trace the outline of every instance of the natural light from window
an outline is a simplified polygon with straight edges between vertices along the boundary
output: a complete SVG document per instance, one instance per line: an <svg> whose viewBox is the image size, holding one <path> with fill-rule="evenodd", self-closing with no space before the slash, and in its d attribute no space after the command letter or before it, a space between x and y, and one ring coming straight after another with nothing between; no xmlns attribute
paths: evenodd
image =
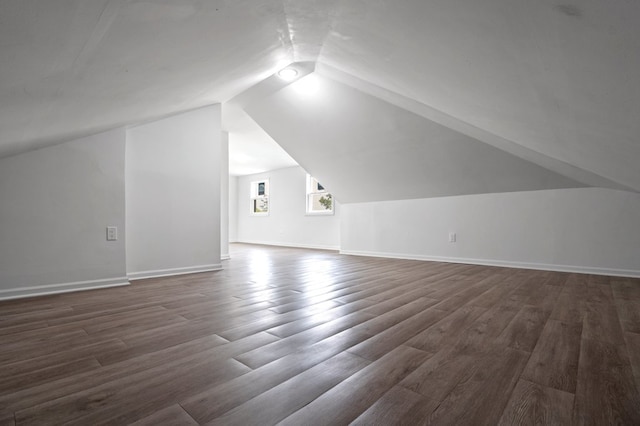
<svg viewBox="0 0 640 426"><path fill-rule="evenodd" d="M307 189L306 212L310 215L329 215L334 214L334 203L333 196L314 178L311 175L307 174Z"/></svg>

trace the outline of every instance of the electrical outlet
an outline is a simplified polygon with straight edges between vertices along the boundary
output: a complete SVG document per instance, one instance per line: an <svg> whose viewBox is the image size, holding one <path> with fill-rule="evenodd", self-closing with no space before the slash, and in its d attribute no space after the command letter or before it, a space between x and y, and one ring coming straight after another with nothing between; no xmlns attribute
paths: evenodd
<svg viewBox="0 0 640 426"><path fill-rule="evenodd" d="M117 234L117 227L113 226L109 226L105 229L107 229L107 241L116 241L118 237Z"/></svg>
<svg viewBox="0 0 640 426"><path fill-rule="evenodd" d="M455 232L450 232L449 235L449 242L451 243L455 243L457 239L457 236Z"/></svg>

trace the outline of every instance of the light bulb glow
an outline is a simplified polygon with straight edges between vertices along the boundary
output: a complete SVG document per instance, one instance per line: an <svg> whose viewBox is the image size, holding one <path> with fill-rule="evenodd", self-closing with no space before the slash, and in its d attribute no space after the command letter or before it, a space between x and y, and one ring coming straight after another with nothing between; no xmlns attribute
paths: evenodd
<svg viewBox="0 0 640 426"><path fill-rule="evenodd" d="M315 74L312 73L298 80L290 86L299 94L306 96L315 95L319 90L319 82Z"/></svg>
<svg viewBox="0 0 640 426"><path fill-rule="evenodd" d="M284 68L277 73L279 77L286 81L291 81L297 77L298 76L298 72L296 69L292 68Z"/></svg>

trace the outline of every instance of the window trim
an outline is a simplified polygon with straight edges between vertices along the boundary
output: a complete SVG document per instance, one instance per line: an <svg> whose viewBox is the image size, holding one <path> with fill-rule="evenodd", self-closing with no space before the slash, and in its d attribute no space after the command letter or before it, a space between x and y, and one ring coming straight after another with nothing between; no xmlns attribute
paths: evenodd
<svg viewBox="0 0 640 426"><path fill-rule="evenodd" d="M335 215L335 199L331 193L325 188L322 190L317 190L313 191L313 184L314 178L307 172L306 179L306 187L305 206L306 216L326 216ZM326 194L331 196L332 202L331 206L331 210L315 211L311 209L311 201L313 196L319 194ZM316 178L314 181L320 185Z"/></svg>
<svg viewBox="0 0 640 426"><path fill-rule="evenodd" d="M249 201L250 215L253 216L269 216L271 210L270 197L269 178L265 179L261 179L250 183L250 203ZM265 200L267 205L267 211L263 212L256 212L254 207L256 200ZM264 182L264 195L259 195L259 185Z"/></svg>

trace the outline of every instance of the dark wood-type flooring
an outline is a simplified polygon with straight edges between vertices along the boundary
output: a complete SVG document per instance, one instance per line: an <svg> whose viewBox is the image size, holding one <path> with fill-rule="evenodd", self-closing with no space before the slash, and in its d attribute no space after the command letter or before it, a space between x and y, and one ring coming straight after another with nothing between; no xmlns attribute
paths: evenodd
<svg viewBox="0 0 640 426"><path fill-rule="evenodd" d="M225 271L136 281L130 286L0 303L0 425L46 424L227 425L328 425L357 424L516 425L520 424L579 425L640 425L640 280L623 278L442 263L344 256L331 252L233 244L231 261L225 261Z"/></svg>

